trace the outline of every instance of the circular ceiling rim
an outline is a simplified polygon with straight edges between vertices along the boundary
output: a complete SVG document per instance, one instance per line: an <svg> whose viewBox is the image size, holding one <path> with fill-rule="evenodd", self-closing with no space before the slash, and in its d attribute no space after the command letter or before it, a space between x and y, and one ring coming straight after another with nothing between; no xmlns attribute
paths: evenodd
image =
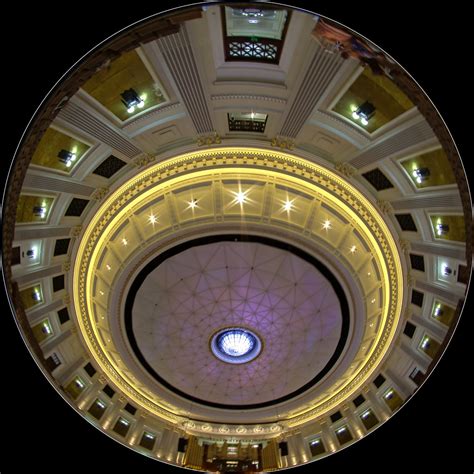
<svg viewBox="0 0 474 474"><path fill-rule="evenodd" d="M115 282L117 297L112 295L110 313L113 321L117 323L110 328L114 341L121 341L122 345L117 348L124 362L132 367L137 377L137 381L153 388L154 379L144 371L140 373L141 367L138 361L133 355L123 328L124 324L122 320L126 295L135 275L158 254L182 242L190 241L200 236L209 238L219 235L236 235L242 230L239 222L225 224L211 230L206 225L183 230L168 241L161 242L151 247L145 256L138 254L129 264L134 269L129 273L122 272ZM323 392L329 390L333 383L332 378L341 376L349 367L353 358L359 351L364 332L365 323L362 290L359 283L352 279L349 270L343 266L338 268L332 255L318 253L312 244L294 232L291 236L291 241L299 248L323 262L337 278L348 298L351 316L350 335L350 343L335 368L317 385ZM309 406L315 398L310 391L303 394L284 404L271 409L240 410L231 417L232 413L217 409L211 412L209 407L194 404L182 405L177 398L166 397L168 391L161 386L162 391L160 395L168 406L181 407L180 413L197 421L212 419L218 419L223 423L252 422L257 419L263 423L268 423L276 417L280 419L289 418L299 405ZM288 235L276 227L258 225L254 224L246 224L247 234L264 237L270 233L276 239L284 242ZM239 420L234 419L237 414Z"/></svg>
<svg viewBox="0 0 474 474"><path fill-rule="evenodd" d="M333 179L332 183L337 183L337 188L341 193L350 192L357 194L359 202L364 202L364 206L360 208L366 219L376 219L377 225L386 230L386 238L394 252L390 257L396 268L399 281L397 288L401 289L401 265L395 242L383 219L373 205L357 190L346 181L333 172L314 163L307 162L287 153L261 149L240 147L239 149L233 148L236 154L232 155L232 148L216 148L190 153L171 159L148 168L128 183L120 190L113 192L100 209L104 210L113 204L119 194L127 190L129 199L134 186L143 186L144 180L159 170L167 170L164 175L168 177L180 172L189 172L188 165L193 173L204 173L203 168L208 170L217 165L216 157L221 154L223 170L228 164L232 164L232 172L239 172L239 166L243 170L246 164L251 165L254 173L260 164L267 173L277 172L270 170L268 161L270 157L278 163L279 172L283 172L287 178L295 179L297 173L303 174L307 170L307 181L327 179ZM81 244L82 251L86 246L85 242L90 242L90 229L94 228L94 224L90 224L84 235ZM81 271L80 259L77 259L74 272L76 282ZM75 298L76 312L81 315L80 298ZM401 294L396 302L392 301L401 312ZM294 419L302 420L311 415L301 413ZM97 223L101 217L101 211L94 216L93 223ZM385 344L382 356L387 353L389 344ZM394 335L393 331L390 337L385 338L385 342L393 340ZM99 364L107 373L107 367L101 360ZM84 331L82 318L78 320L82 331ZM164 185L162 173L158 175L159 180ZM189 162L181 171L179 167L185 162ZM96 230L95 234L96 238L101 233ZM88 268L82 266L84 272ZM84 278L79 278L84 284ZM110 375L115 376L114 370ZM89 251L92 247L88 243ZM165 417L170 415L162 413ZM383 260L388 257L384 255ZM266 161L262 162L265 156ZM374 238L370 234L369 238ZM370 214L366 213L370 210Z"/></svg>

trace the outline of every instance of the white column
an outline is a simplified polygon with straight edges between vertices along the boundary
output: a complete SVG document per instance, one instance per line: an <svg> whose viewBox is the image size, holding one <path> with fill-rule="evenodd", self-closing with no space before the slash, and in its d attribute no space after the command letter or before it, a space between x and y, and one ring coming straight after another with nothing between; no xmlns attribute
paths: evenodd
<svg viewBox="0 0 474 474"><path fill-rule="evenodd" d="M131 430L130 439L130 443L131 445L135 445L139 443L141 439L141 437L146 419L146 415L139 415L136 420Z"/></svg>
<svg viewBox="0 0 474 474"><path fill-rule="evenodd" d="M322 422L320 426L321 426L322 435L322 439L326 448L327 453L328 452L335 452L338 448L338 444L334 433L330 428L327 423L328 422Z"/></svg>
<svg viewBox="0 0 474 474"><path fill-rule="evenodd" d="M344 417L346 417L351 428L351 431L354 435L357 440L363 437L365 432L362 422L359 417L355 415L353 411L348 405L344 405L341 410Z"/></svg>
<svg viewBox="0 0 474 474"><path fill-rule="evenodd" d="M370 389L366 389L366 391L364 391L364 395L369 402L370 402L370 406L381 422L385 421L390 418L392 414L388 406L377 397L375 393L373 393Z"/></svg>

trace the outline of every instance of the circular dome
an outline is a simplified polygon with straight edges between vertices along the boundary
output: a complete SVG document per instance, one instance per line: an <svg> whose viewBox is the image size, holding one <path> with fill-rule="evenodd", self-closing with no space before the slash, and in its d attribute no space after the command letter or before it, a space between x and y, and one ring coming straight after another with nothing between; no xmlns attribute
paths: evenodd
<svg viewBox="0 0 474 474"><path fill-rule="evenodd" d="M275 470L319 460L350 445L374 431L410 400L437 364L456 327L467 291L472 257L472 210L466 177L455 146L436 110L408 74L387 54L369 40L330 19L282 5L260 4L235 7L231 4L196 5L142 21L108 41L84 59L42 105L15 157L3 207L3 267L7 290L22 337L47 378L76 411L110 437L140 453L174 465L206 471L246 470Z"/></svg>
<svg viewBox="0 0 474 474"><path fill-rule="evenodd" d="M345 295L329 270L318 261L303 252L293 253L290 247L282 248L281 242L258 236L217 235L187 242L157 256L141 270L134 279L127 296L129 311L124 312L130 346L141 365L159 384L187 399L213 407L231 409L254 408L275 405L303 393L322 380L340 359L347 342L349 331L349 317ZM282 373L292 374L282 378Z"/></svg>
<svg viewBox="0 0 474 474"><path fill-rule="evenodd" d="M221 360L233 364L240 364L248 362L252 360L258 356L261 350L262 345L260 339L254 333L247 329L239 328L227 328L220 331L214 335L211 341L211 349L214 355Z"/></svg>

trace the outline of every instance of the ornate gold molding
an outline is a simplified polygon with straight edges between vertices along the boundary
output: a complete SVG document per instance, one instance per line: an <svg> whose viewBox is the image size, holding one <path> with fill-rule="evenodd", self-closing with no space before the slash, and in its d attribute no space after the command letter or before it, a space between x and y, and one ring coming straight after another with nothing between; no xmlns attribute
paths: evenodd
<svg viewBox="0 0 474 474"><path fill-rule="evenodd" d="M306 409L284 423L289 427L294 427L321 415L352 394L366 382L377 366L377 361L388 351L402 307L402 271L395 243L381 216L370 202L348 183L332 172L320 166L285 153L256 149L232 148L221 148L189 153L158 164L144 171L112 194L104 203L85 231L78 253L74 270L75 307L79 324L91 354L108 377L139 405L160 418L172 423L183 422L183 418L155 399L149 399L133 381L124 379L124 372L116 363L109 360L106 349L98 337L92 312L90 287L94 273L97 269L94 263L99 251L106 243L111 229L116 228L121 216L130 216L131 209L149 197L177 185L206 177L209 181L214 175L244 176L248 172L267 178L280 176L299 189L306 188L308 193L323 196L336 207L344 208L359 233L363 233L372 244L375 256L382 264L385 300L381 317L383 321L377 343L356 375L336 393L327 396L310 409Z"/></svg>

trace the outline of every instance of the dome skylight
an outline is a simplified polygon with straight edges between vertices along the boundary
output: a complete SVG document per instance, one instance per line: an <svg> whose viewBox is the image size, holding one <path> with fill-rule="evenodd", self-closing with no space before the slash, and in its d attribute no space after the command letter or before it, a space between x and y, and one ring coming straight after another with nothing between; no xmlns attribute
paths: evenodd
<svg viewBox="0 0 474 474"><path fill-rule="evenodd" d="M248 362L255 358L261 352L261 342L257 336L247 329L239 328L227 328L216 333L213 337L211 343L211 350L216 357L225 362L236 364Z"/></svg>

